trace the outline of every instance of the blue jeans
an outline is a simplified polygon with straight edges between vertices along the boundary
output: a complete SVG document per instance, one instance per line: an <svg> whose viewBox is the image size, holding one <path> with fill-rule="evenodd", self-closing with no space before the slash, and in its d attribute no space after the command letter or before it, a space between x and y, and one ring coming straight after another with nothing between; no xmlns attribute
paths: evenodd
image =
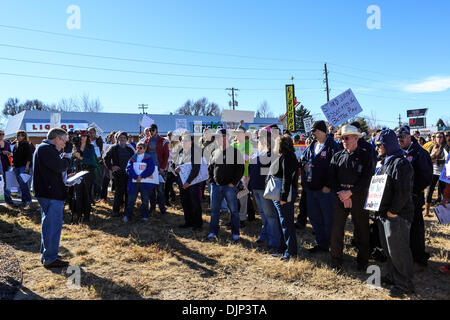
<svg viewBox="0 0 450 320"><path fill-rule="evenodd" d="M165 201L165 184L163 183L159 183L159 185L150 191L150 198L151 210L155 210L156 208L156 203L158 203L159 208L162 214L166 212Z"/></svg>
<svg viewBox="0 0 450 320"><path fill-rule="evenodd" d="M281 241L281 229L277 211L274 205L272 200L265 199L263 196L265 190L253 190L253 194L255 198L262 221L262 226L260 236L260 240L268 240L268 246L272 248L279 248Z"/></svg>
<svg viewBox="0 0 450 320"><path fill-rule="evenodd" d="M296 235L294 220L294 204L296 200L296 195L294 191L292 201L288 202L282 206L279 201L274 200L273 203L278 213L284 240L284 244L283 244L281 249L284 249L284 256L289 257L297 255L298 251Z"/></svg>
<svg viewBox="0 0 450 320"><path fill-rule="evenodd" d="M229 210L225 199L225 197L221 203L221 211L226 212L230 211ZM208 183L208 192L211 196L211 185L212 184Z"/></svg>
<svg viewBox="0 0 450 320"><path fill-rule="evenodd" d="M11 197L11 191L9 189L9 185L8 187L5 183L4 191L4 195L5 203L9 204L13 204L13 201Z"/></svg>
<svg viewBox="0 0 450 320"><path fill-rule="evenodd" d="M129 192L128 195L128 202L126 206L124 215L129 219L131 220L133 215L133 211L139 192L141 195L141 217L144 218L148 218L149 216L149 210L148 205L149 201L149 197L151 190L143 190L143 185L140 183L136 183L135 185L134 183L134 188L133 192Z"/></svg>
<svg viewBox="0 0 450 320"><path fill-rule="evenodd" d="M237 191L237 187L222 186L211 184L211 213L210 232L218 236L219 230L219 225L220 209L222 200L225 199L227 204L230 209L231 213L231 229L233 235L239 235L240 222L238 208Z"/></svg>
<svg viewBox="0 0 450 320"><path fill-rule="evenodd" d="M42 210L41 227L41 246L40 250L41 254L41 260L43 264L49 264L57 260L57 258L63 221L63 201L44 198L38 198L38 201Z"/></svg>
<svg viewBox="0 0 450 320"><path fill-rule="evenodd" d="M25 171L25 165L24 167L16 168L14 168L14 172L16 176L17 182L18 180L19 186L21 191L22 203L30 202L31 200L31 196L30 189L28 183L31 179L26 183L24 182L20 176L20 174L24 173ZM27 173L30 174L31 174L31 172Z"/></svg>
<svg viewBox="0 0 450 320"><path fill-rule="evenodd" d="M306 188L307 204L307 211L310 222L313 227L315 233L316 243L321 247L325 249L329 249L330 245L331 234L333 222L333 214L334 196L333 192L325 193L320 190L314 191Z"/></svg>

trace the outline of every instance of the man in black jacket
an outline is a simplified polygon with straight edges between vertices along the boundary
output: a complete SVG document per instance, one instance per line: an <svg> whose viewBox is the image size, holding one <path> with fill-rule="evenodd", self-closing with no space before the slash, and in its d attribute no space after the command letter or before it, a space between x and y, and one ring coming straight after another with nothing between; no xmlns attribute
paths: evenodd
<svg viewBox="0 0 450 320"><path fill-rule="evenodd" d="M301 158L302 170L302 185L305 189L307 198L307 211L310 222L315 232L316 244L313 248L309 249L309 253L325 252L329 251L330 242L333 219L333 210L334 196L329 187L329 178L328 171L331 160L334 154L343 148L335 142L333 138L327 136L327 127L324 121L318 121L313 124L311 132L315 141L306 149Z"/></svg>
<svg viewBox="0 0 450 320"><path fill-rule="evenodd" d="M410 245L414 261L421 267L426 267L430 255L425 250L425 232L423 216L423 207L425 203L424 193L424 189L431 184L433 173L432 161L430 155L426 150L422 148L414 137L410 135L410 129L408 126L404 126L397 131L397 135L400 146L406 153L406 158L411 164L414 170L413 196L414 210L414 217L411 225L410 238Z"/></svg>
<svg viewBox="0 0 450 320"><path fill-rule="evenodd" d="M33 167L34 176L33 183L34 192L42 210L41 255L41 261L46 268L60 268L68 266L67 262L58 259L58 252L63 219L63 206L67 191L63 179L63 173L66 172L70 164L70 159L64 156L62 158L59 153L66 143L68 138L66 133L63 129L55 128L48 132L47 139L39 145L34 154Z"/></svg>
<svg viewBox="0 0 450 320"><path fill-rule="evenodd" d="M386 183L384 191L377 215L379 227L380 239L384 252L388 256L387 263L387 272L385 277L381 277L384 283L392 285L390 294L391 296L400 297L406 294L414 292L414 287L412 282L413 274L413 259L409 244L410 240L410 231L414 208L412 200L413 184L413 169L410 163L404 156L404 152L400 147L395 132L389 129L385 129L378 136L376 140L376 145L379 157L386 156L381 162L381 166L377 171L376 175L386 175Z"/></svg>
<svg viewBox="0 0 450 320"><path fill-rule="evenodd" d="M134 154L133 149L127 145L128 136L126 132L120 132L117 134L118 138L118 143L109 149L109 150L104 158L104 162L108 169L113 171L113 177L115 185L115 190L113 208L113 217L117 217L120 216L120 207L128 202L128 195L127 190L128 176L126 172L126 167L129 160Z"/></svg>
<svg viewBox="0 0 450 320"><path fill-rule="evenodd" d="M243 156L239 150L229 145L229 135L226 129L222 129L217 132L216 140L219 146L213 153L211 157L208 169L209 177L209 181L211 185L211 213L210 232L206 240L214 241L217 239L219 231L219 225L220 209L222 201L224 197L231 212L231 218L232 236L233 242L239 241L239 233L240 221L238 209L237 189L236 186L244 174L244 160Z"/></svg>
<svg viewBox="0 0 450 320"><path fill-rule="evenodd" d="M343 244L345 224L349 213L351 213L354 226L355 241L358 249L357 264L358 271L366 271L369 257L369 214L363 209L366 200L372 174L373 160L371 154L369 153L359 145L358 141L361 134L356 127L349 125L342 126L341 138L343 142L344 150L337 152L333 157L330 164L330 184L331 188L337 195L334 202L334 215L331 239L331 245L332 267L338 269L342 269L343 257Z"/></svg>

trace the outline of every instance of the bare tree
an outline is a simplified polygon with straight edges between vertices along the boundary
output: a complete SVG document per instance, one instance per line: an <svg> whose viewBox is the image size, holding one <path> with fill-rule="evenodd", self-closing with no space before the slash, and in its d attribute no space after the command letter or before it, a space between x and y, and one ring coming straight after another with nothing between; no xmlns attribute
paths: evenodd
<svg viewBox="0 0 450 320"><path fill-rule="evenodd" d="M195 102L192 100L187 100L184 105L177 109L175 113L183 115L193 115L197 116L201 115L206 116L219 116L221 112L219 106L214 102L208 103L208 99L204 97L199 99Z"/></svg>
<svg viewBox="0 0 450 320"><path fill-rule="evenodd" d="M91 100L88 93L87 95L86 93L80 98L81 102L80 107L82 112L99 112L103 109L100 102L98 98L94 100Z"/></svg>
<svg viewBox="0 0 450 320"><path fill-rule="evenodd" d="M271 111L269 106L266 100L262 102L257 110L256 114L256 118L269 118L274 117L274 115Z"/></svg>

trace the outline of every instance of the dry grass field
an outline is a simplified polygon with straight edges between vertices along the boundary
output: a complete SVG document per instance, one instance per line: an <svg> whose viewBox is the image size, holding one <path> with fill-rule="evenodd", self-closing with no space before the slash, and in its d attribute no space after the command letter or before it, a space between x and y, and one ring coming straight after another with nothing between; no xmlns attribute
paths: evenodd
<svg viewBox="0 0 450 320"><path fill-rule="evenodd" d="M125 225L120 219L110 217L111 205L96 205L89 225L72 225L66 209L59 254L73 266L81 266L81 288L69 288L67 282L70 275L59 269L53 271L43 268L40 261L40 214L37 203L33 203L30 210L10 209L0 205L0 240L14 248L23 272L23 286L15 299L158 299L169 300L182 299L193 300L222 299L307 300L346 299L350 300L369 299L391 299L386 288L370 288L365 281L370 275L356 270L354 260L356 253L350 242L352 235L352 223L348 222L345 239L345 273L337 274L327 266L330 257L326 254L311 256L305 249L313 246L312 226L297 232L300 254L298 258L285 263L267 253L266 248L256 244L261 222L259 217L241 230L241 243L231 244L231 234L225 227L221 227L221 237L218 243L203 242L203 238L207 235L210 216L209 207L204 202L204 229L200 232L178 228L184 221L181 206L169 207L167 215L161 216L158 211L146 224L137 219ZM427 250L431 255L429 266L423 271L417 272L414 281L417 293L406 299L450 299L450 277L439 273L439 267L449 262L450 227L439 225L436 217L426 218L426 239ZM223 223L229 218L223 217Z"/></svg>

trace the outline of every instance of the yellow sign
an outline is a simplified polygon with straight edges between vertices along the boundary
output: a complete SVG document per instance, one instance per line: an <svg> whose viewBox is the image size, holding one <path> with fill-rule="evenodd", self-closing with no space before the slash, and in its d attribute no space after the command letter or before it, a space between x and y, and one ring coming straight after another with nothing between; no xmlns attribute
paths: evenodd
<svg viewBox="0 0 450 320"><path fill-rule="evenodd" d="M287 114L287 129L292 132L296 131L295 130L295 122L294 101L295 93L294 89L294 85L286 85L286 94Z"/></svg>

